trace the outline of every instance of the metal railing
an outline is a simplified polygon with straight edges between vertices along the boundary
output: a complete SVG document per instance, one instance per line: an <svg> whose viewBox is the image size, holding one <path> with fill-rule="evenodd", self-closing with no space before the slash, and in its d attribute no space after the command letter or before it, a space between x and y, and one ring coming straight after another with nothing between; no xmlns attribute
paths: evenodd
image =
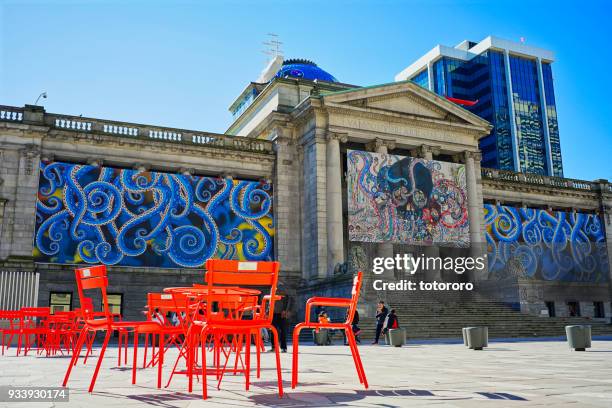
<svg viewBox="0 0 612 408"><path fill-rule="evenodd" d="M0 271L0 310L18 310L23 307L33 307L37 306L39 286L39 273L32 272Z"/></svg>

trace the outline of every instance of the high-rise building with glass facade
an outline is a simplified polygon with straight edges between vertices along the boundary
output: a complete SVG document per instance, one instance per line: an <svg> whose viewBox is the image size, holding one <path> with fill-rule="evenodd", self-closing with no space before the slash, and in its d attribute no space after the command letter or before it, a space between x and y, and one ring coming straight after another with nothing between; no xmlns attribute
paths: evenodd
<svg viewBox="0 0 612 408"><path fill-rule="evenodd" d="M396 76L397 81L410 80L438 94L463 103L464 107L493 124L492 134L480 140L480 147L483 155L482 166L501 169L563 177L563 172L551 65L554 60L553 52L542 49L493 37L488 37L479 43L464 41L454 47L438 45Z"/></svg>

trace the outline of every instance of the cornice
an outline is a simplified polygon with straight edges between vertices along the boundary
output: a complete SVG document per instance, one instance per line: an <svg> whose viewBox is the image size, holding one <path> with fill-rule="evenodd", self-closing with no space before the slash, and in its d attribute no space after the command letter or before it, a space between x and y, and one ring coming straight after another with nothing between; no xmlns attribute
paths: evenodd
<svg viewBox="0 0 612 408"><path fill-rule="evenodd" d="M42 149L51 154L58 154L60 149L47 147L51 142L64 143L72 145L76 144L113 148L117 148L136 152L145 150L151 152L156 152L180 154L214 158L219 158L220 153L227 157L231 157L239 159L247 159L270 161L274 161L274 152L257 152L206 145L202 145L181 143L182 144L153 139L149 140L103 135L95 133L66 132L58 131L50 131L42 140ZM72 151L72 149L66 149L66 151Z"/></svg>
<svg viewBox="0 0 612 408"><path fill-rule="evenodd" d="M511 182L499 180L494 180L482 177L482 188L485 198L495 198L495 191L505 191L537 194L550 197L555 196L568 197L587 200L597 202L599 196L597 191L587 191L570 188L557 188L549 186L540 186L532 184Z"/></svg>

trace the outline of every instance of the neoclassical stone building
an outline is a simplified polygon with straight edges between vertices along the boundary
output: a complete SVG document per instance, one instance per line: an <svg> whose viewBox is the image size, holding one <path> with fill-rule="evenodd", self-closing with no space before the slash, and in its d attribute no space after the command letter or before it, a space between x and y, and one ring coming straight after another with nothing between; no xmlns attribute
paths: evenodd
<svg viewBox="0 0 612 408"><path fill-rule="evenodd" d="M111 293L116 294L116 307L128 317L135 317L144 305L146 292L202 281L201 261L206 255L240 259L277 259L282 263L281 289L295 298L298 318L305 298L314 294L345 295L353 271L364 270L367 277L361 309L366 319L371 315L371 302L382 297L401 308L407 298L445 302L437 295L375 292L372 287L372 258L407 253L436 257L489 255L489 267L478 273L459 274L433 269L419 279L453 281L470 280L483 289L478 301L494 301L524 313L540 314L544 309L557 316L580 315L603 319L611 317L610 265L606 259L612 248L605 236L611 232L612 185L604 180L593 182L529 175L481 168L478 140L490 132L490 124L455 104L409 81L362 87L344 84L322 75L311 62L274 60L257 81L249 84L230 108L235 118L225 134L219 134L49 113L40 106L0 106L0 309L30 304L78 307L72 271L75 264L109 260ZM358 178L349 157L352 151L373 160L380 172L380 160L405 160L413 170L420 166L438 170L428 182L427 211L412 197L410 203L401 202L401 212L380 216L380 223L405 227L425 218L422 241L398 238L378 241L353 239L355 204L369 211L387 211L401 199L402 190L375 191L376 197L366 204L353 184ZM596 271L576 273L575 264L561 274L550 270L555 260L533 268L515 249L529 242L518 236L529 236L535 217L542 220L535 233L546 237L548 229L570 236L570 229L583 235L576 242L588 242L596 262ZM449 196L460 211L457 231L448 228L433 215L449 213L451 205L437 196L449 186L443 175L452 171L458 184ZM569 241L555 255L587 251ZM402 271L387 270L382 277L389 280L403 278ZM468 246L452 245L457 236ZM415 183L421 179L412 173L407 177ZM507 228L514 229L512 241ZM376 185L376 173L369 180Z"/></svg>

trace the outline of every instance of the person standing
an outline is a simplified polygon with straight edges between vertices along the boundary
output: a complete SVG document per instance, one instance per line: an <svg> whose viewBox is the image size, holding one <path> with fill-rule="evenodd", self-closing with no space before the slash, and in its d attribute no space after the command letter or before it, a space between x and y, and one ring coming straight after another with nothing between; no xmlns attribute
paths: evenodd
<svg viewBox="0 0 612 408"><path fill-rule="evenodd" d="M358 327L359 321L359 314L357 310L355 310L351 324L352 329L357 343L361 342L359 335L361 333L361 329ZM343 329L344 345L348 345L347 333ZM348 318L349 310L347 310L346 315L347 320Z"/></svg>
<svg viewBox="0 0 612 408"><path fill-rule="evenodd" d="M292 308L292 298L288 295L277 292L277 295L282 296L282 299L275 301L274 308L273 319L272 323L279 335L279 344L282 352L287 353L287 334ZM274 342L271 337L271 351L274 351Z"/></svg>
<svg viewBox="0 0 612 408"><path fill-rule="evenodd" d="M376 326L376 333L375 340L371 344L378 344L381 333L389 310L385 306L384 301L380 300L377 307L376 321L377 325Z"/></svg>

